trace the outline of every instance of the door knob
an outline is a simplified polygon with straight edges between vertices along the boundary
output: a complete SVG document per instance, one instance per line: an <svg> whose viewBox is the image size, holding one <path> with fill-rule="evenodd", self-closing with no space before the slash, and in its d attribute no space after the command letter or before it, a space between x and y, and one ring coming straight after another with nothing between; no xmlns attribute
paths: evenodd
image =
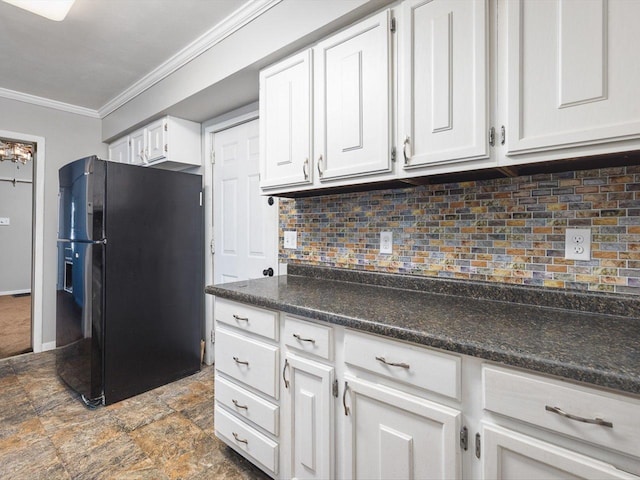
<svg viewBox="0 0 640 480"><path fill-rule="evenodd" d="M269 268L263 270L263 275L266 276L272 277L274 275L274 271L273 268L269 267Z"/></svg>

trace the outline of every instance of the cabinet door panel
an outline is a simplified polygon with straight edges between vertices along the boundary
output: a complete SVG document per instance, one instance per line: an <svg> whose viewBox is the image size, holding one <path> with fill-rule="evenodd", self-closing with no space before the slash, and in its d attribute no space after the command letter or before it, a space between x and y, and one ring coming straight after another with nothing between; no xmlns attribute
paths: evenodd
<svg viewBox="0 0 640 480"><path fill-rule="evenodd" d="M404 153L406 157L405 167L409 168L440 163L488 157L486 136L488 120L487 101L487 14L488 6L486 1L454 2L443 0L410 0L402 3L402 41L400 52L401 89L399 104L399 117L402 124L399 142L406 142Z"/></svg>
<svg viewBox="0 0 640 480"><path fill-rule="evenodd" d="M261 187L266 188L279 186L308 184L313 182L311 163L312 159L311 140L311 51L306 51L260 72L260 96L261 182Z"/></svg>
<svg viewBox="0 0 640 480"><path fill-rule="evenodd" d="M147 129L141 129L132 133L130 137L131 143L131 163L137 165L141 165L146 163L147 135Z"/></svg>
<svg viewBox="0 0 640 480"><path fill-rule="evenodd" d="M619 470L608 464L516 432L492 425L484 425L482 429L483 447L483 478L500 480L561 479L596 479L600 480L611 479L638 479L638 477Z"/></svg>
<svg viewBox="0 0 640 480"><path fill-rule="evenodd" d="M345 477L359 479L389 479L460 478L460 457L457 443L461 412L381 385L347 376L347 389L346 401L349 411L347 430L347 470Z"/></svg>
<svg viewBox="0 0 640 480"><path fill-rule="evenodd" d="M637 86L640 82L640 70L637 65L640 31L633 19L640 18L640 2L596 0L588 2L574 2L554 0L520 0L505 2L508 36L506 68L508 77L508 97L507 154L514 154L552 150L640 138L640 98L637 94Z"/></svg>
<svg viewBox="0 0 640 480"><path fill-rule="evenodd" d="M166 156L165 146L167 146L166 131L166 120L162 119L151 124L147 127L148 133L148 139L149 143L148 148L148 156L147 161L151 162L157 160Z"/></svg>
<svg viewBox="0 0 640 480"><path fill-rule="evenodd" d="M291 445L291 478L320 479L328 480L334 478L333 463L333 431L334 415L332 389L335 368L289 354L287 358L289 373L289 378L287 414L290 421Z"/></svg>
<svg viewBox="0 0 640 480"><path fill-rule="evenodd" d="M315 151L318 170L323 180L391 171L389 134L390 130L390 46L389 11L385 11L346 30L317 45L314 49L314 70L317 93L315 97Z"/></svg>

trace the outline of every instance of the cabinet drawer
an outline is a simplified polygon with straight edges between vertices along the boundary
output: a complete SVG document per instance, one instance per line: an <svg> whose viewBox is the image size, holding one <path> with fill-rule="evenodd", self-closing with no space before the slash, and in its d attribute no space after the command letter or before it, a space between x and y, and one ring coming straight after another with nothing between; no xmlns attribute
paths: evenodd
<svg viewBox="0 0 640 480"><path fill-rule="evenodd" d="M219 404L223 405L245 419L263 428L273 435L278 436L279 416L279 407L257 396L219 376L215 378L215 399Z"/></svg>
<svg viewBox="0 0 640 480"><path fill-rule="evenodd" d="M216 298L215 304L214 315L217 322L225 324L274 340L278 340L278 317L277 312L259 308L221 298Z"/></svg>
<svg viewBox="0 0 640 480"><path fill-rule="evenodd" d="M487 410L608 448L636 456L640 456L640 443L637 438L640 427L640 401L625 397L534 375L488 366L483 367L483 406ZM600 419L611 423L613 427L584 422L564 416L561 412L585 419Z"/></svg>
<svg viewBox="0 0 640 480"><path fill-rule="evenodd" d="M275 346L266 344L253 339L244 337L231 331L218 329L216 335L215 365L217 370L266 394L277 399L278 395L278 380L279 348Z"/></svg>
<svg viewBox="0 0 640 480"><path fill-rule="evenodd" d="M287 315L285 318L284 329L284 343L291 348L309 353L328 360L333 360L333 330L329 327L322 326L312 323Z"/></svg>
<svg viewBox="0 0 640 480"><path fill-rule="evenodd" d="M244 453L256 461L264 468L275 475L278 473L278 457L279 447L277 443L267 437L219 407L216 407L214 421L216 434L223 439L228 444L237 450Z"/></svg>
<svg viewBox="0 0 640 480"><path fill-rule="evenodd" d="M366 334L350 331L346 331L344 346L346 363L368 370L382 376L406 383L455 399L460 401L460 373L461 359L456 356L439 352L415 345Z"/></svg>

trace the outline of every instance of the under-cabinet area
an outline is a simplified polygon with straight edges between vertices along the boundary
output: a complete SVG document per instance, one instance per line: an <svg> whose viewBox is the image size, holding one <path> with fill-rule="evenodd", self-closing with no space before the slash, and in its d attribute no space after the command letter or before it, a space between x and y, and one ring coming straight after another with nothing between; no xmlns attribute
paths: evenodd
<svg viewBox="0 0 640 480"><path fill-rule="evenodd" d="M518 368L507 367L472 356L455 353L277 310L253 305L217 296L215 300L216 379L215 416L216 436L274 478L357 479L420 479L424 478L477 479L547 478L626 479L640 478L639 421L639 397Z"/></svg>

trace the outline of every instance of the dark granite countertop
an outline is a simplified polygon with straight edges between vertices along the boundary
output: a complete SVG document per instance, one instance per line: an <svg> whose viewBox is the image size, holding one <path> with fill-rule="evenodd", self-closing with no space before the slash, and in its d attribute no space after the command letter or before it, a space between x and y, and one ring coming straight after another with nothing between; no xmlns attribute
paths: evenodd
<svg viewBox="0 0 640 480"><path fill-rule="evenodd" d="M472 282L440 282L436 280L399 277L398 282L390 275L357 278L327 269L289 268L289 275L210 286L205 291L214 295L429 346L635 394L640 394L640 318L636 317L638 300L631 298L620 300L618 296L588 295L571 295L563 303L555 292L489 286ZM555 308L549 305L574 305L574 308ZM526 299L527 303L514 302L518 295ZM615 311L617 315L606 314L601 311ZM362 280L367 283L346 280Z"/></svg>

